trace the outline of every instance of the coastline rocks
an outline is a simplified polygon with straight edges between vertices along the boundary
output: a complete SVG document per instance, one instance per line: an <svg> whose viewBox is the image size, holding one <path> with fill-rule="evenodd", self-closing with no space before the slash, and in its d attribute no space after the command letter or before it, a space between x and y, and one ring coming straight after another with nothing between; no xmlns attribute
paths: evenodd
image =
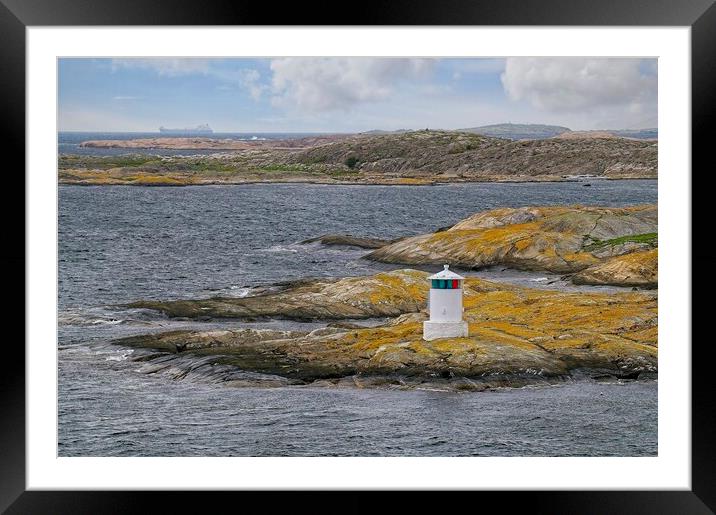
<svg viewBox="0 0 716 515"><path fill-rule="evenodd" d="M289 283L277 291L268 290L262 294L240 298L216 297L207 299L164 301L145 300L131 303L126 307L156 309L171 317L194 318L251 318L270 317L298 320L391 317L422 310L426 305L425 292L428 273L415 270L399 270L366 277L345 278L337 280L323 279L297 281Z"/></svg>
<svg viewBox="0 0 716 515"><path fill-rule="evenodd" d="M581 206L502 208L479 213L459 222L447 230L429 234L406 238L371 252L365 258L388 263L415 264L441 264L447 262L459 267L476 268L499 265L528 270L543 270L556 273L574 273L601 263L602 256L634 250L624 242L632 236L642 236L657 232L658 223L656 205L623 208L585 207Z"/></svg>
<svg viewBox="0 0 716 515"><path fill-rule="evenodd" d="M578 293L531 289L469 278L465 282L465 319L469 325L469 337L441 339L428 342L422 339L422 322L427 316L417 309L377 327L328 327L305 332L244 329L213 331L179 331L130 337L114 341L115 344L156 350L165 355L214 357L211 363L303 382L355 378L356 384L411 384L435 381L454 381L466 389L543 383L568 379L576 370L617 377L632 377L657 371L657 296L656 292ZM320 296L338 296L340 289L348 285L361 295L379 295L372 301L398 313L407 305L407 296L416 308L424 305L427 289L426 273L408 270L393 272L390 281L405 281L406 291L388 294L375 284L386 285L385 274L333 282L339 289L330 289L322 282ZM322 307L330 304L330 300L322 300ZM402 290L404 286L396 286L391 290Z"/></svg>
<svg viewBox="0 0 716 515"><path fill-rule="evenodd" d="M588 268L574 275L571 280L576 284L601 285L636 286L647 288L655 288L658 284L658 248L644 251L639 251L615 257L603 263Z"/></svg>
<svg viewBox="0 0 716 515"><path fill-rule="evenodd" d="M349 235L333 234L327 234L318 237L305 240L300 243L303 244L308 244L318 242L324 245L351 246L370 249L376 249L392 243L392 240L385 240L376 238L358 237Z"/></svg>

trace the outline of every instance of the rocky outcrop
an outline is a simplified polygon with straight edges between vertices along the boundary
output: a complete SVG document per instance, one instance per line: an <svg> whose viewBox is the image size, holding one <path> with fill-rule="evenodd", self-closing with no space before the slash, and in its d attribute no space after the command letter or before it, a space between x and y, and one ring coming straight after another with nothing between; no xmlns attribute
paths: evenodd
<svg viewBox="0 0 716 515"><path fill-rule="evenodd" d="M120 345L151 350L158 353L144 362L151 373L171 364L164 356L194 356L198 359L212 358L201 362L217 374L231 367L303 383L322 380L339 382L347 379L357 384L384 384L388 377L401 384L447 380L462 389L481 389L493 386L513 386L563 380L578 375L633 377L657 371L657 297L655 292L593 293L573 293L523 288L468 277L465 286L465 318L469 325L469 337L422 341L422 323L427 314L414 308L424 306L427 293L427 273L411 270L394 271L388 282L400 280L390 292L381 289L386 275L335 281L333 290L322 281L316 290L320 295L304 295L293 290L293 295L315 305L352 305L348 298L363 299L365 295L378 295L369 302L381 306L381 313L408 312L377 328L327 327L308 332L277 331L246 329L214 331L177 331L126 338L113 342ZM341 301L336 299L346 287L366 293L343 295ZM284 301L284 316L294 316L294 306Z"/></svg>
<svg viewBox="0 0 716 515"><path fill-rule="evenodd" d="M417 312L425 306L426 273L415 270L399 270L366 277L344 278L339 280L321 279L296 281L284 284L260 294L241 298L223 297L195 300L156 301L148 300L131 303L127 307L155 309L171 317L194 318L235 318L250 319L270 317L298 320L391 317L407 313Z"/></svg>
<svg viewBox="0 0 716 515"><path fill-rule="evenodd" d="M633 286L637 287L654 288L658 286L658 248L649 250L633 252L615 257L597 265L592 266L574 275L571 280L577 284L602 285Z"/></svg>
<svg viewBox="0 0 716 515"><path fill-rule="evenodd" d="M559 273L574 273L601 263L605 257L655 245L658 222L657 208L654 204L627 208L586 207L579 206L503 208L478 213L443 231L406 238L371 252L366 258L389 263L414 264L438 264L447 263L468 269L499 265L528 270L542 270Z"/></svg>
<svg viewBox="0 0 716 515"><path fill-rule="evenodd" d="M80 147L91 148L157 149L192 150L247 150L259 148L277 149L294 148L305 148L326 143L347 137L345 135L328 135L324 136L316 136L288 139L280 139L244 140L225 138L220 139L203 137L168 137L113 140L90 140L80 143Z"/></svg>
<svg viewBox="0 0 716 515"><path fill-rule="evenodd" d="M525 140L515 141L465 132L428 130L376 135L360 135L305 150L292 156L293 160L303 163L329 163L339 165L350 161L358 171L388 174L417 172L429 175L453 175L471 180L483 180L489 177L497 178L550 176L555 177L584 174L604 176L606 168L627 165L633 167L635 177L657 177L657 149L654 143L620 138L598 139L594 138Z"/></svg>
<svg viewBox="0 0 716 515"><path fill-rule="evenodd" d="M590 175L609 178L657 178L657 144L653 142L613 138L544 139L515 141L459 131L425 131L395 133L322 136L289 140L245 141L204 138L157 138L136 140L85 141L82 146L100 148L165 148L227 151L218 155L192 156L83 156L61 155L58 164L60 182L68 184L91 184L144 185L162 181L166 185L237 184L256 182L301 182L341 184L429 185L439 183L499 181L506 182L571 180L574 175Z"/></svg>
<svg viewBox="0 0 716 515"><path fill-rule="evenodd" d="M325 245L346 246L353 246L361 248L376 249L392 243L392 240L385 240L376 238L358 237L349 235L333 234L328 234L305 240L300 243L305 244L313 243L317 242Z"/></svg>
<svg viewBox="0 0 716 515"><path fill-rule="evenodd" d="M612 133L613 132L605 131L594 130L592 131L566 131L554 136L554 138L565 139L611 139L619 137Z"/></svg>

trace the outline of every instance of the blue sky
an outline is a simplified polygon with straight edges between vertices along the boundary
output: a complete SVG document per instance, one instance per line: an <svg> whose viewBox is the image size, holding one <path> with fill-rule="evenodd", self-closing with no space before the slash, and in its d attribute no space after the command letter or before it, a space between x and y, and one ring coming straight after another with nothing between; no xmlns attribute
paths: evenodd
<svg viewBox="0 0 716 515"><path fill-rule="evenodd" d="M58 95L59 129L65 131L156 131L159 126L186 127L207 123L217 132L355 132L376 129L463 128L496 123L540 123L562 125L575 129L638 128L657 127L657 59L593 58L416 58L319 58L63 58L58 60Z"/></svg>

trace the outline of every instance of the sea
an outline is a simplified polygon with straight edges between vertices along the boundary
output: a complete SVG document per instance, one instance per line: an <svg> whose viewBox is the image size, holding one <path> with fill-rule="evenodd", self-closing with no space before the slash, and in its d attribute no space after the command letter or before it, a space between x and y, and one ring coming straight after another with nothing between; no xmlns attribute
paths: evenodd
<svg viewBox="0 0 716 515"><path fill-rule="evenodd" d="M657 182L649 180L608 181L594 178L562 183L486 183L415 186L275 184L169 187L59 185L58 342L58 456L657 456L657 380L564 383L557 385L472 392L431 389L356 388L319 386L231 387L189 374L181 380L168 374L146 373L136 351L109 343L119 337L174 329L260 327L310 330L326 323L271 320L260 322L172 320L151 310L125 309L121 304L142 299L172 299L246 295L254 287L297 278L367 275L403 267L367 261L364 249L301 242L329 232L387 239L429 232L450 225L478 211L496 207L569 204L624 206L657 202ZM499 267L461 273L538 288L613 292L619 288L574 286L554 274L516 271ZM85 150L105 155L119 149L79 149L81 140L157 136L136 134L59 133L58 151L72 154ZM232 134L237 138L284 138L288 135Z"/></svg>

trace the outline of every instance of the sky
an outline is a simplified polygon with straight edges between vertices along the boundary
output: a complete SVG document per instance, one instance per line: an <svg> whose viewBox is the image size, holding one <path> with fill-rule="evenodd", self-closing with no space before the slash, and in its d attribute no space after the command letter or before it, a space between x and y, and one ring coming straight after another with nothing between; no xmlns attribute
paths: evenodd
<svg viewBox="0 0 716 515"><path fill-rule="evenodd" d="M182 128L208 123L215 132L359 132L377 129L459 129L499 123L536 123L565 126L575 130L657 128L657 59L573 57L445 58L300 57L281 58L62 58L58 60L58 122L60 131L157 131L159 126Z"/></svg>

